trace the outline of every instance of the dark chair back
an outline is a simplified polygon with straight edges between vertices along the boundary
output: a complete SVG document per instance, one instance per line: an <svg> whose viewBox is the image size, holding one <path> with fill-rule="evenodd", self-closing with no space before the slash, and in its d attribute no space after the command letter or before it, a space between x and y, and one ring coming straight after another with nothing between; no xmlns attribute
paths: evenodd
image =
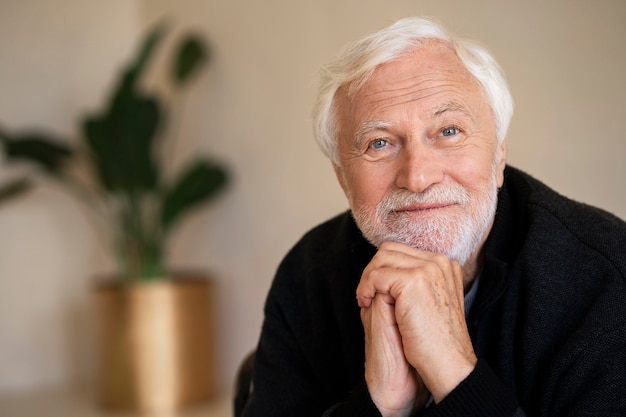
<svg viewBox="0 0 626 417"><path fill-rule="evenodd" d="M242 414L252 392L252 373L255 351L251 351L243 360L238 370L235 383L234 404L234 417L241 417Z"/></svg>

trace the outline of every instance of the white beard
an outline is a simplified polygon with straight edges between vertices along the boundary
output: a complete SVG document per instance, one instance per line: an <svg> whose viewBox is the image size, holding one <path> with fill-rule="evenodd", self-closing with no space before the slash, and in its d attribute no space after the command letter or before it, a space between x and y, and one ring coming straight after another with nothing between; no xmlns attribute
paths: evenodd
<svg viewBox="0 0 626 417"><path fill-rule="evenodd" d="M418 194L403 189L399 189L387 195L377 206L375 211L360 206L348 195L355 220L366 239L377 247L385 241L396 241L424 251L444 254L451 259L455 260L463 267L482 242L493 221L497 205L497 188L495 168L490 181L474 197L458 183L444 184L436 184ZM438 213L438 209L410 214L396 210L412 205L425 204L453 203L457 205L452 209L443 209L446 213Z"/></svg>

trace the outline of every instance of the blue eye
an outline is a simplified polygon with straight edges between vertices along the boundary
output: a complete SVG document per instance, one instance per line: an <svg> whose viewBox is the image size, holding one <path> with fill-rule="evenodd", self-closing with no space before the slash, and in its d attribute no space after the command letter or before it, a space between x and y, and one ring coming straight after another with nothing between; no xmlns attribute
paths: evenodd
<svg viewBox="0 0 626 417"><path fill-rule="evenodd" d="M442 135L448 137L453 136L459 133L460 132L458 128L454 127L447 127L442 130Z"/></svg>
<svg viewBox="0 0 626 417"><path fill-rule="evenodd" d="M385 147L388 143L387 140L383 139L377 139L373 141L372 141L370 145L371 148L376 149L381 149Z"/></svg>

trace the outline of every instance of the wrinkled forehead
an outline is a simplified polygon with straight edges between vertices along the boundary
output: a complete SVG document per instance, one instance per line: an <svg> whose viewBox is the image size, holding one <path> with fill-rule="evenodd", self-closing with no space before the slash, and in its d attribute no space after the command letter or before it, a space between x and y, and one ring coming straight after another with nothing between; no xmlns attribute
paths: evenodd
<svg viewBox="0 0 626 417"><path fill-rule="evenodd" d="M380 110L392 105L410 101L433 101L432 106L438 106L437 100L462 103L466 103L468 107L482 108L484 104L488 104L486 95L481 85L472 75L461 61L453 47L441 41L429 41L404 52L393 60L377 66L363 78L342 86L338 91L336 97L336 115L341 119L362 111L363 107Z"/></svg>
<svg viewBox="0 0 626 417"><path fill-rule="evenodd" d="M350 97L357 93L364 86L378 81L388 79L392 80L401 77L403 72L408 76L418 76L422 74L456 74L464 77L469 82L477 82L462 62L452 44L438 39L431 39L418 41L394 55L391 59L379 64L364 72L357 78L343 85L338 91Z"/></svg>

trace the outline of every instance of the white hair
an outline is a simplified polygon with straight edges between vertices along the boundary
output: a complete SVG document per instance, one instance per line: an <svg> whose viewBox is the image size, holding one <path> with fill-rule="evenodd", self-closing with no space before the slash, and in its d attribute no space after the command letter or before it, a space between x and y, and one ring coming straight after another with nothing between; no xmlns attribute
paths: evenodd
<svg viewBox="0 0 626 417"><path fill-rule="evenodd" d="M365 83L378 66L398 59L401 55L417 47L424 42L430 40L437 40L447 43L453 48L468 71L481 85L485 92L494 114L497 138L500 144L504 139L513 113L513 101L501 69L495 60L485 48L472 41L454 38L439 24L427 18L405 18L392 25L346 46L335 60L322 68L321 82L313 112L313 126L315 138L324 154L338 165L338 160L336 139L337 127L334 101L338 90L342 87L349 84L348 94L352 95Z"/></svg>

